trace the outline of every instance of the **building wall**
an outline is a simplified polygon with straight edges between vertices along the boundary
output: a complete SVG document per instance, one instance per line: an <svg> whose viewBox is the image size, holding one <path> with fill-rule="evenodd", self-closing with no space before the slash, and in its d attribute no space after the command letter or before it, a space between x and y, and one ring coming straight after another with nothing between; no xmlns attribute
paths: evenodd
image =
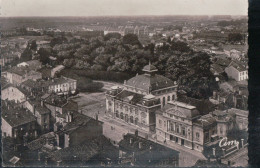
<svg viewBox="0 0 260 168"><path fill-rule="evenodd" d="M5 121L6 120L2 118L4 117L1 117L2 125L1 127L2 133L3 138L5 136L13 137L12 127Z"/></svg>
<svg viewBox="0 0 260 168"><path fill-rule="evenodd" d="M225 69L226 74L227 72L228 77L229 77L236 80L237 81L239 81L239 71L232 66L228 67Z"/></svg>
<svg viewBox="0 0 260 168"><path fill-rule="evenodd" d="M65 82L61 84L50 85L49 87L49 91L50 93L52 92L59 93L68 94L70 90L73 93L75 93L77 87L76 85L76 81L72 81L74 82Z"/></svg>
<svg viewBox="0 0 260 168"><path fill-rule="evenodd" d="M242 130L247 130L248 128L248 118L243 116L240 116L236 115L236 123L239 129Z"/></svg>
<svg viewBox="0 0 260 168"><path fill-rule="evenodd" d="M68 135L65 134L65 142L64 140L65 147L72 146L74 146L82 143L90 139L93 139L97 137L102 135L103 134L103 130L102 125L100 122L94 121L90 121L92 122L87 123L87 125L79 128Z"/></svg>
<svg viewBox="0 0 260 168"><path fill-rule="evenodd" d="M26 97L20 90L16 88L11 86L12 87L8 87L8 88L2 90L2 100L9 100L9 101L13 100L17 103L20 103L26 101Z"/></svg>
<svg viewBox="0 0 260 168"><path fill-rule="evenodd" d="M204 137L203 128L199 126L193 125L193 149L201 152L203 151Z"/></svg>

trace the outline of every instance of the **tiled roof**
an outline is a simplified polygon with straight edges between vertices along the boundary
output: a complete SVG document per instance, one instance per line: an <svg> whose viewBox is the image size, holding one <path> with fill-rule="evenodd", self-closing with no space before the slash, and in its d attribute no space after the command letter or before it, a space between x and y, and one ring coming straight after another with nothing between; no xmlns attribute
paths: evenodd
<svg viewBox="0 0 260 168"><path fill-rule="evenodd" d="M83 161L87 161L89 160L93 157L99 153L99 148L97 144L92 142L88 142L88 140L86 143L75 146L69 147L62 149L61 149L50 154L52 160L57 161L69 162L76 159L77 160Z"/></svg>
<svg viewBox="0 0 260 168"><path fill-rule="evenodd" d="M2 118L9 124L13 127L15 127L29 123L36 121L36 118L28 111L22 108L14 108L9 105L9 109L6 107L2 107Z"/></svg>
<svg viewBox="0 0 260 168"><path fill-rule="evenodd" d="M124 90L121 92L117 95L116 94L116 99L122 100L126 102L135 104L140 103L141 103L142 98L143 100L143 95L132 92L125 90Z"/></svg>
<svg viewBox="0 0 260 168"><path fill-rule="evenodd" d="M242 71L246 71L247 70L245 66L243 66L240 62L236 61L232 61L229 65L230 66L232 66L240 72Z"/></svg>
<svg viewBox="0 0 260 168"><path fill-rule="evenodd" d="M149 160L155 164L165 159L167 159L170 157L178 156L179 154L179 152L161 145L153 142L144 138L129 133L125 135L124 134L124 139L119 142L119 146L121 150L125 151L132 154L134 151L134 154L137 160L136 161L137 164L147 164L148 161L149 163ZM141 148L139 148L139 143L141 143ZM130 138L132 142L130 144Z"/></svg>
<svg viewBox="0 0 260 168"><path fill-rule="evenodd" d="M72 121L68 123L62 128L60 132L62 132L68 134L72 133L72 132L78 128L86 125L91 122L98 122L102 123L101 122L87 116L79 113L77 112L72 112Z"/></svg>

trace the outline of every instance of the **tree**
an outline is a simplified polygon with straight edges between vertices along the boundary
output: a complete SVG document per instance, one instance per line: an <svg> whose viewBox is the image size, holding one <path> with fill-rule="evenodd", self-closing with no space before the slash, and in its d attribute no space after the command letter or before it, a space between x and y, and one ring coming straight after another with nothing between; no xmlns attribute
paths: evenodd
<svg viewBox="0 0 260 168"><path fill-rule="evenodd" d="M32 51L27 47L23 52L21 55L21 57L20 61L23 62L28 61L32 59Z"/></svg>
<svg viewBox="0 0 260 168"><path fill-rule="evenodd" d="M241 42L243 39L243 35L239 33L232 33L228 34L228 41L231 42Z"/></svg>
<svg viewBox="0 0 260 168"><path fill-rule="evenodd" d="M44 64L48 64L49 62L49 57L51 54L49 51L43 48L40 48L38 52L38 53L40 56L40 61Z"/></svg>
<svg viewBox="0 0 260 168"><path fill-rule="evenodd" d="M109 33L104 36L104 40L107 41L113 38L118 39L122 38L121 37L121 34L117 33Z"/></svg>
<svg viewBox="0 0 260 168"><path fill-rule="evenodd" d="M123 39L123 44L125 44L136 45L141 46L141 44L139 40L138 39L137 35L133 34L128 34L124 36Z"/></svg>

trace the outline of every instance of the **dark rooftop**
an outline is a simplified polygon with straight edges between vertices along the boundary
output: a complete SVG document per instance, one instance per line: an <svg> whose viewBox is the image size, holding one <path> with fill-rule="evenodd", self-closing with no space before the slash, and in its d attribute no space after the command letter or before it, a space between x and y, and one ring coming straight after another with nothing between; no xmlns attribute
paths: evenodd
<svg viewBox="0 0 260 168"><path fill-rule="evenodd" d="M22 125L36 121L36 118L28 111L22 108L13 108L11 105L6 106L3 102L2 111L2 118L9 124L13 127L17 127ZM9 110L8 107L9 106Z"/></svg>

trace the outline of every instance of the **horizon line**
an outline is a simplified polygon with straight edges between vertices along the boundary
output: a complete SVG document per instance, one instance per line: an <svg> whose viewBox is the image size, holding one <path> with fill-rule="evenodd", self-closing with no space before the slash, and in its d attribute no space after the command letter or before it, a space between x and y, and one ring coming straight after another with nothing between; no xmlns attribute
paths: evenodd
<svg viewBox="0 0 260 168"><path fill-rule="evenodd" d="M0 18L14 18L31 17L140 17L155 16L159 16L157 17L162 16L247 16L249 15L238 14L240 15L232 14L202 14L193 15L191 14L175 14L161 15L157 15L159 14L155 15L151 14L152 15L97 15L81 16L75 16L71 15L65 16L54 16L56 15L50 16L6 16L0 15Z"/></svg>

